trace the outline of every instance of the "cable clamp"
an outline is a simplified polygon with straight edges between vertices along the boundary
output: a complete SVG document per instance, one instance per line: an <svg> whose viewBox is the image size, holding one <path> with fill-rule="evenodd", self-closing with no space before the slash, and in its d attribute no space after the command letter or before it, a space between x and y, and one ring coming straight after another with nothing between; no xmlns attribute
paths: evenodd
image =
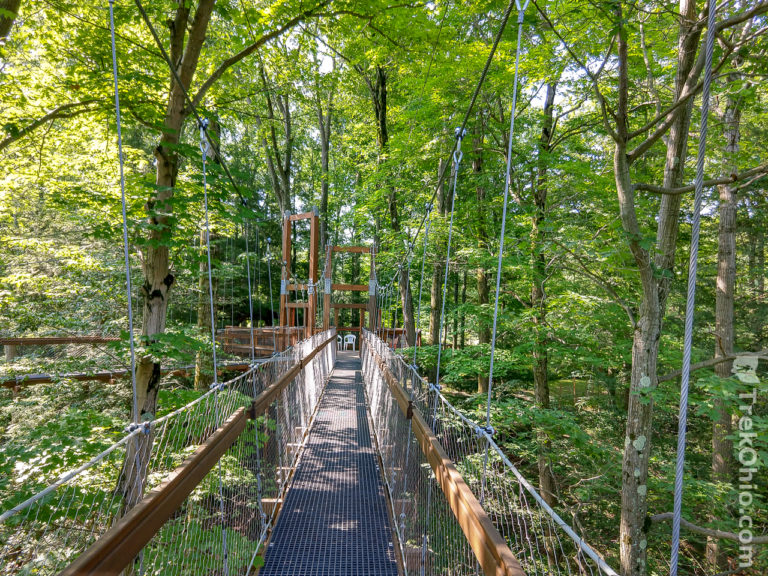
<svg viewBox="0 0 768 576"><path fill-rule="evenodd" d="M325 294L330 294L332 290L331 287L331 278L327 278L326 276L325 281Z"/></svg>
<svg viewBox="0 0 768 576"><path fill-rule="evenodd" d="M281 295L287 295L288 291L287 290L287 280L285 279L281 279Z"/></svg>
<svg viewBox="0 0 768 576"><path fill-rule="evenodd" d="M492 439L495 434L495 430L492 426L488 425L489 426L483 426L477 425L475 428L475 432L478 437L485 436Z"/></svg>
<svg viewBox="0 0 768 576"><path fill-rule="evenodd" d="M225 382L213 382L209 387L210 390L222 391L225 388L226 384Z"/></svg>
<svg viewBox="0 0 768 576"><path fill-rule="evenodd" d="M141 430L144 435L149 435L151 428L151 421L145 421L137 423L132 423L125 428L125 430L129 435L138 430Z"/></svg>
<svg viewBox="0 0 768 576"><path fill-rule="evenodd" d="M463 153L461 149L461 145L463 138L467 135L466 128L462 130L461 126L455 129L455 136L457 140L457 145L453 155L454 161L458 165L463 157Z"/></svg>
<svg viewBox="0 0 768 576"><path fill-rule="evenodd" d="M315 293L315 288L314 284L310 281L309 280L307 292L309 296L310 295L314 295Z"/></svg>
<svg viewBox="0 0 768 576"><path fill-rule="evenodd" d="M429 390L431 391L435 391L439 392L442 390L442 386L439 384L435 384L430 382L428 386Z"/></svg>

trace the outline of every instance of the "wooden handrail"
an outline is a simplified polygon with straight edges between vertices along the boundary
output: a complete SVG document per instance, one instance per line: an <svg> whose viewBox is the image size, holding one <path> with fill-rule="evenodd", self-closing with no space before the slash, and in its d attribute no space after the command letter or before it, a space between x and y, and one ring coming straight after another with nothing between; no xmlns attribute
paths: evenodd
<svg viewBox="0 0 768 576"><path fill-rule="evenodd" d="M214 466L245 429L249 418L254 418L265 411L278 395L295 377L323 348L337 339L334 334L298 362L253 400L250 409L240 408L161 484L150 492L122 518L83 553L69 566L61 572L58 576L104 576L120 574L149 542Z"/></svg>
<svg viewBox="0 0 768 576"><path fill-rule="evenodd" d="M461 475L419 410L411 402L407 394L378 353L363 339L368 351L379 367L390 390L404 415L412 414L412 429L421 449L434 472L438 483L442 490L483 571L486 576L527 576L517 559Z"/></svg>
<svg viewBox="0 0 768 576"><path fill-rule="evenodd" d="M103 535L69 566L61 572L59 576L104 575L118 575L131 562L162 527L245 429L248 419L248 413L245 408L240 408L180 466L161 484L150 492L110 529Z"/></svg>
<svg viewBox="0 0 768 576"><path fill-rule="evenodd" d="M131 375L129 370L122 369L113 371L104 371L93 373L88 373L42 374L26 374L0 380L0 387L14 389L37 384L50 383L62 380L87 381L95 381L108 382L114 379ZM176 376L184 376L195 370L193 365L185 367L161 369L161 374L168 374ZM233 364L219 364L219 372L228 370L237 371L247 371L251 366L247 363L237 363Z"/></svg>

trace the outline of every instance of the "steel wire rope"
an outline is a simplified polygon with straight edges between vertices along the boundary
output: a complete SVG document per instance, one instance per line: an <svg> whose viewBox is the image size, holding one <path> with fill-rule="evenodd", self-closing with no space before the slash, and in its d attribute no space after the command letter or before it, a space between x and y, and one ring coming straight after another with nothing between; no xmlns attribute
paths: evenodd
<svg viewBox="0 0 768 576"><path fill-rule="evenodd" d="M122 143L121 118L118 81L118 71L116 51L114 14L114 0L109 0L109 10L114 94L119 164L119 174L121 194L124 263L126 275L126 287L128 318L128 331L130 351L130 364L132 391L133 411L132 419L134 424L138 424L138 403L135 362L135 346L133 328L132 288L128 234L123 152Z"/></svg>
<svg viewBox="0 0 768 576"><path fill-rule="evenodd" d="M702 91L701 126L698 144L695 183L694 208L691 229L691 243L686 305L679 413L678 418L678 432L675 474L671 552L670 561L670 576L677 576L678 572L685 455L686 447L687 415L692 349L694 315L701 215L704 181L704 165L706 154L706 141L708 129L709 102L712 78L712 66L716 28L716 4L714 0L708 0L708 19L705 52L705 73Z"/></svg>
<svg viewBox="0 0 768 576"><path fill-rule="evenodd" d="M246 227L245 234L246 261L248 286L250 325L250 346L251 368L252 372L251 379L254 399L259 393L256 386L256 373L254 370L255 363L254 322L252 292L251 269L250 265L248 231ZM260 453L257 422L254 420L255 438L256 472L257 488L257 506L262 530L264 530L265 520L262 503L261 457ZM258 245L258 227L257 229L257 247Z"/></svg>
<svg viewBox="0 0 768 576"><path fill-rule="evenodd" d="M494 56L500 42L513 8L518 4L519 0L510 0L510 1L504 13L489 54L487 58L479 79L460 127L461 133L465 132L467 124L481 89L485 81ZM439 190L447 176L450 162L446 162L443 169L438 176L438 181L432 194L429 204L434 205ZM420 223L413 237L408 239L408 245L413 246L425 225L428 214L425 214ZM456 153L456 144L455 142L450 153L449 159Z"/></svg>
<svg viewBox="0 0 768 576"><path fill-rule="evenodd" d="M438 401L440 394L440 373L442 354L442 335L445 313L446 294L449 271L454 217L455 213L455 203L457 183L461 160L463 156L461 149L461 142L466 133L462 128L457 128L455 150L453 154L454 166L454 183L451 196L451 212L446 257L439 327L438 352L435 381L433 385L434 398L433 402L431 428L434 434L437 415ZM431 508L432 491L434 482L430 482L427 499L427 508L424 533L422 539L421 562L421 573L424 576L427 543L428 539L427 533Z"/></svg>
<svg viewBox="0 0 768 576"><path fill-rule="evenodd" d="M138 427L139 418L138 395L136 377L135 348L133 324L132 287L131 283L130 260L128 240L126 198L125 191L124 160L122 144L121 114L120 110L118 72L116 50L114 14L114 0L109 0L109 12L113 77L119 164L119 174L121 194L121 204L124 260L125 264L127 302L129 321L128 331L130 352L130 365L132 392L132 425L128 427L129 432ZM134 436L134 479L135 487L128 488L141 490L143 486L143 480L141 476L141 462L139 458L140 446L138 436ZM140 555L140 573L143 573L143 550Z"/></svg>
<svg viewBox="0 0 768 576"><path fill-rule="evenodd" d="M486 421L484 433L487 437L493 433L491 426L491 410L493 379L498 322L498 312L504 247L506 232L506 224L511 174L512 147L514 136L514 127L517 97L522 33L525 11L529 3L528 0L521 6L519 0L514 0L518 11L518 30L515 63L512 100L510 115L510 127L507 151L507 160L506 164L504 196L496 279L494 311L492 329L490 361L486 409ZM486 486L489 449L489 444L486 440L481 487L480 504L484 503L485 490Z"/></svg>
<svg viewBox="0 0 768 576"><path fill-rule="evenodd" d="M273 288L272 281L271 258L271 237L267 237L267 267L269 288L270 306L270 327L272 328L273 338L273 353L277 353L277 340L274 328L274 309Z"/></svg>
<svg viewBox="0 0 768 576"><path fill-rule="evenodd" d="M200 133L200 145L202 160L202 168L204 199L206 254L207 254L208 274L209 304L212 342L213 377L215 421L216 428L220 428L221 422L219 407L219 396L220 388L218 378L216 344L215 315L213 297L211 252L210 239L210 229L206 166L207 162L207 148L209 141L207 133L208 119L200 119L199 129ZM223 565L225 576L229 575L228 564L227 535L225 519L221 458L217 460L218 477L218 485L220 501L220 513L221 517Z"/></svg>

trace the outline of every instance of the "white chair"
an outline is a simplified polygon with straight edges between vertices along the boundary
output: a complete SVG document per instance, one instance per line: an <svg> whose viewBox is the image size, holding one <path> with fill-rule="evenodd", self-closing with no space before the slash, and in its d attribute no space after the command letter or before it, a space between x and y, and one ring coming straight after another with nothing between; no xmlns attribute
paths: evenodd
<svg viewBox="0 0 768 576"><path fill-rule="evenodd" d="M346 350L348 345L351 345L351 349L354 351L355 350L356 340L356 336L352 334L349 334L344 337L344 345L343 349Z"/></svg>
<svg viewBox="0 0 768 576"><path fill-rule="evenodd" d="M341 335L337 335L337 350L342 350L343 346L343 340Z"/></svg>

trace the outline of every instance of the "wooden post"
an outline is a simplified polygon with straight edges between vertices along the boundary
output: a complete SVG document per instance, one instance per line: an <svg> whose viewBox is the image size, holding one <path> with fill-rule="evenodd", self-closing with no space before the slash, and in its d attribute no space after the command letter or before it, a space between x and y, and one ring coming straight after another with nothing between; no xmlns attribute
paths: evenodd
<svg viewBox="0 0 768 576"><path fill-rule="evenodd" d="M317 294L315 285L318 280L318 260L319 238L319 214L318 209L314 207L312 216L310 219L310 237L309 260L309 279L312 284L308 291L308 309L304 312L308 315L305 320L305 324L307 328L307 336L312 336L315 332L315 320L317 304Z"/></svg>
<svg viewBox="0 0 768 576"><path fill-rule="evenodd" d="M331 293L332 285L332 250L330 244L326 248L326 262L324 283L325 281L324 292L323 329L327 331L330 327Z"/></svg>
<svg viewBox="0 0 768 576"><path fill-rule="evenodd" d="M291 266L291 238L292 224L290 218L290 211L286 211L284 215L283 224L282 253L282 262L280 304L280 315L279 322L280 326L288 326L288 318L286 305L288 300L288 292L287 287Z"/></svg>
<svg viewBox="0 0 768 576"><path fill-rule="evenodd" d="M370 263L369 286L368 294L369 294L368 312L369 324L369 330L375 333L378 316L376 300L376 286L377 282L375 270L375 250L372 246L370 253Z"/></svg>
<svg viewBox="0 0 768 576"><path fill-rule="evenodd" d="M4 348L5 354L5 360L9 363L13 361L17 354L17 349L16 345L5 344Z"/></svg>

